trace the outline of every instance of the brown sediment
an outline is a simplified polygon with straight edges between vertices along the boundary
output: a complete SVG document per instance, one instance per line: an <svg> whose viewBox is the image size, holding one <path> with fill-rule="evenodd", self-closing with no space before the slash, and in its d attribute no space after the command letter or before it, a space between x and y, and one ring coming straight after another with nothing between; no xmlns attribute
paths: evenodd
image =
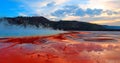
<svg viewBox="0 0 120 63"><path fill-rule="evenodd" d="M86 41L93 41L100 42L113 41L117 41L113 38L107 37L91 37L93 38L90 37L88 38L83 39Z"/></svg>
<svg viewBox="0 0 120 63"><path fill-rule="evenodd" d="M9 39L10 38L6 38L2 37L1 36L0 41Z"/></svg>

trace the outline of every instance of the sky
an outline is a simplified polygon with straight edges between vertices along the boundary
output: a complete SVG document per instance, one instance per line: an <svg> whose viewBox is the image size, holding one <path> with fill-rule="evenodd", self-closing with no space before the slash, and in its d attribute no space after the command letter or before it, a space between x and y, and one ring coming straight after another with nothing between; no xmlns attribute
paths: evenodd
<svg viewBox="0 0 120 63"><path fill-rule="evenodd" d="M104 25L109 25L120 26L120 0L0 0L0 17L7 17L24 16L43 16L51 20L74 20L93 23Z"/></svg>

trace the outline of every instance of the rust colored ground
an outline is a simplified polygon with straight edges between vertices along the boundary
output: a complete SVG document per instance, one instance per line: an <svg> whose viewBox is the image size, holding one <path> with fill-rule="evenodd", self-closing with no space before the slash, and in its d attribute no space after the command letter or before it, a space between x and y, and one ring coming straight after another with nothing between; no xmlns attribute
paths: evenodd
<svg viewBox="0 0 120 63"><path fill-rule="evenodd" d="M70 32L66 33L63 33L55 35L47 36L41 36L23 37L14 37L4 38L0 38L0 63L120 63L120 46L119 39L115 38L110 36L111 37L96 36L90 35L93 33L83 32Z"/></svg>

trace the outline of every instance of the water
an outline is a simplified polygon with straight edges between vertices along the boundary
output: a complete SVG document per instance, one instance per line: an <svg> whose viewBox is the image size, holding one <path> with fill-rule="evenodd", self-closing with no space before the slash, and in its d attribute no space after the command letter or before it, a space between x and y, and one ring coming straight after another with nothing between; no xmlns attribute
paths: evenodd
<svg viewBox="0 0 120 63"><path fill-rule="evenodd" d="M17 36L30 36L43 35L50 35L55 34L62 33L65 31L58 30L54 30L50 28L41 28L43 27L39 28L38 28L30 26L26 27L26 28L22 26L12 25L11 25L6 22L1 22L0 25L0 37L4 37Z"/></svg>
<svg viewBox="0 0 120 63"><path fill-rule="evenodd" d="M21 28L19 29L12 29L4 30L0 30L0 37L4 37L15 36L30 36L43 35L51 35L61 33L65 32L63 31L58 30L46 29L37 29L25 28Z"/></svg>

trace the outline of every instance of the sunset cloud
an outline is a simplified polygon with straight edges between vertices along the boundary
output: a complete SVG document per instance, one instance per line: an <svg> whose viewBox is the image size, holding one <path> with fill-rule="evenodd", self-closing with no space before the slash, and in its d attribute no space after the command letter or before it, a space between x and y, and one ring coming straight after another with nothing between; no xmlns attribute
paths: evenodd
<svg viewBox="0 0 120 63"><path fill-rule="evenodd" d="M6 2L5 0L6 4L9 3L11 3L11 7L7 6L10 8L7 8L9 9L11 8L13 10L9 10L7 11L13 12L14 16L18 15L25 16L44 16L49 19L54 20L59 20L63 19L68 20L66 19L71 20L75 20L80 21L91 22L101 24L108 24L110 22L115 23L112 25L120 25L118 24L114 24L117 23L120 21L117 17L119 17L120 19L119 15L120 17L120 0L14 0L10 2ZM0 10L2 14L0 15L5 15L6 11L2 10ZM14 2L15 4L16 5L12 5ZM2 5L0 6L6 6L6 5ZM12 7L13 6L17 6L18 7ZM6 13L9 14L11 13ZM4 7L0 7L2 8Z"/></svg>

